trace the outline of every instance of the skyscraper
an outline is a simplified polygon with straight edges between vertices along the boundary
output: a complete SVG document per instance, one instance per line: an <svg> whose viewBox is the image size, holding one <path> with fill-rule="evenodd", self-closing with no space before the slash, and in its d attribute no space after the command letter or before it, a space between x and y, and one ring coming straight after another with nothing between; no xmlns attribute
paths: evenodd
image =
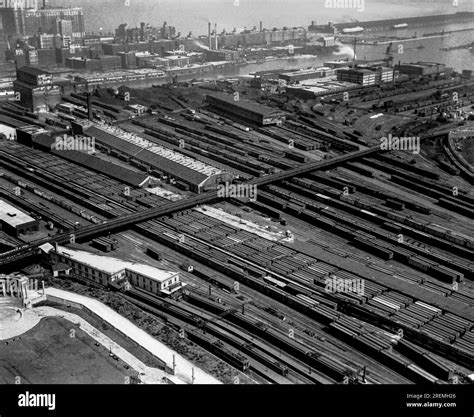
<svg viewBox="0 0 474 417"><path fill-rule="evenodd" d="M3 9L9 9L7 8L16 9L37 9L44 5L44 4L43 0L0 0L0 8Z"/></svg>
<svg viewBox="0 0 474 417"><path fill-rule="evenodd" d="M6 35L28 36L32 36L39 32L54 34L58 33L58 21L69 21L72 23L59 23L59 29L72 33L72 38L81 38L85 36L85 32L84 13L82 8L75 7L75 8L34 9L20 8L6 8L0 9L2 16L3 27Z"/></svg>
<svg viewBox="0 0 474 417"><path fill-rule="evenodd" d="M57 19L57 24L56 33L62 36L67 36L72 37L73 35L73 24L72 20L61 19Z"/></svg>

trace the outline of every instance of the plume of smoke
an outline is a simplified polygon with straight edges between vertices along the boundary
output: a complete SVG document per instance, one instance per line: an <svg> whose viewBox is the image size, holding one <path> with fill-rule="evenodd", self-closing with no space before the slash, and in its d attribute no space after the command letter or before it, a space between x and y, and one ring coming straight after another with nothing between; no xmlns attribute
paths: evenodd
<svg viewBox="0 0 474 417"><path fill-rule="evenodd" d="M338 45L338 50L333 52L333 54L339 56L343 56L341 55L347 56L351 59L355 59L356 57L353 49L351 46L342 44L341 42L336 42L337 47Z"/></svg>
<svg viewBox="0 0 474 417"><path fill-rule="evenodd" d="M193 44L200 48L205 50L209 50L209 47L205 45L199 41L198 40L194 40Z"/></svg>

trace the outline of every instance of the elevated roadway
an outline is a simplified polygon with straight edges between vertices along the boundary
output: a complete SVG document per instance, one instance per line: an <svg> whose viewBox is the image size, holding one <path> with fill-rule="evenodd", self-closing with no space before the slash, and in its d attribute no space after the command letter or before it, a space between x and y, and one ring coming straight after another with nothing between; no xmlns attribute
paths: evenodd
<svg viewBox="0 0 474 417"><path fill-rule="evenodd" d="M203 204L209 204L219 199L217 191L210 191L185 200L170 202L158 207L118 217L107 221L101 224L87 226L80 229L35 241L0 255L0 267L20 260L26 257L36 254L39 246L48 243L54 244L55 243L63 244L71 242L71 239L77 240L82 240L124 229L133 225L151 220L155 218L167 215ZM325 160L308 163L288 170L247 181L246 184L250 185L263 186L300 176L318 170L323 170L331 168L338 165L380 152L379 145L369 148L350 153Z"/></svg>

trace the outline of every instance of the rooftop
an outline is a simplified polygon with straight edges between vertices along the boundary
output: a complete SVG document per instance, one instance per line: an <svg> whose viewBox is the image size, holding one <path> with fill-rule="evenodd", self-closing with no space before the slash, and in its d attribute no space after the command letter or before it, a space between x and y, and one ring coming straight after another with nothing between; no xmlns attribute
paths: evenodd
<svg viewBox="0 0 474 417"><path fill-rule="evenodd" d="M220 101L231 105L236 106L241 108L266 117L277 115L283 115L286 113L280 110L272 108L256 103L250 101L245 99L235 100L233 95L227 94L223 94L216 93L212 94L207 94L207 96Z"/></svg>
<svg viewBox="0 0 474 417"><path fill-rule="evenodd" d="M136 159L148 164L191 183L199 185L213 175L219 174L223 171L217 168L173 150L156 144L148 140L115 127L102 124L97 124L87 129L86 134L96 138L97 141L131 155Z"/></svg>
<svg viewBox="0 0 474 417"><path fill-rule="evenodd" d="M144 185L150 177L144 173L135 172L125 167L117 165L99 158L80 151L57 150L53 150L52 153L63 158L94 171L101 173L134 187L140 187ZM46 146L50 145L49 141L45 141Z"/></svg>
<svg viewBox="0 0 474 417"><path fill-rule="evenodd" d="M28 223L35 222L36 220L30 216L3 200L0 200L0 221L8 224L13 227L21 226Z"/></svg>
<svg viewBox="0 0 474 417"><path fill-rule="evenodd" d="M67 248L62 246L58 246L58 253L66 256L81 263L108 274L115 274L125 270L139 274L147 277L158 282L163 282L175 276L178 272L166 271L150 266L122 260L120 259L107 256L98 255L89 252Z"/></svg>
<svg viewBox="0 0 474 417"><path fill-rule="evenodd" d="M20 68L19 69L19 70L25 73L36 76L41 75L50 75L50 73L45 71L38 68L28 66L24 66Z"/></svg>

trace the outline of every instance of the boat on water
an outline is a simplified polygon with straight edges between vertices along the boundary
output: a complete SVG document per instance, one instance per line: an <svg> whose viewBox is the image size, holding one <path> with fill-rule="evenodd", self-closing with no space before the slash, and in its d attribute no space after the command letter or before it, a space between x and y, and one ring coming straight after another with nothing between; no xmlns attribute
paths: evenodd
<svg viewBox="0 0 474 417"><path fill-rule="evenodd" d="M341 29L344 34L349 33L359 33L364 31L364 28L359 26L355 27L353 27Z"/></svg>
<svg viewBox="0 0 474 417"><path fill-rule="evenodd" d="M409 26L408 25L407 23L399 23L401 24L396 24L392 26L392 28L397 29L401 28L405 28Z"/></svg>

